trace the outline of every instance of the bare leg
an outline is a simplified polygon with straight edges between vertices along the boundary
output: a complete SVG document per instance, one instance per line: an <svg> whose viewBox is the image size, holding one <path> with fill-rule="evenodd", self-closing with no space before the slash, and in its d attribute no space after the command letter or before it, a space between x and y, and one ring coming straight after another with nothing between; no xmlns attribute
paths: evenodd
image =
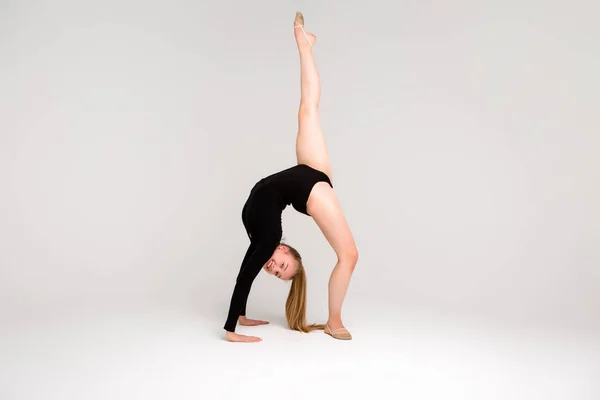
<svg viewBox="0 0 600 400"><path fill-rule="evenodd" d="M301 68L301 97L298 115L298 133L296 141L296 152L298 164L304 164L326 173L332 180L331 168L324 135L320 123L318 110L320 98L320 79L312 51L312 46L317 41L315 36L300 29L304 24L304 17L298 12L295 21L294 31L299 52Z"/></svg>
<svg viewBox="0 0 600 400"><path fill-rule="evenodd" d="M343 213L340 203L333 189L326 182L318 182L312 191L307 204L308 211L336 253L338 259L330 277L328 288L329 292L328 302L329 306L329 316L327 325L333 331L344 327L341 314L342 310L342 305L348 289L351 277L358 259L358 253L354 239Z"/></svg>
<svg viewBox="0 0 600 400"><path fill-rule="evenodd" d="M341 313L343 303L349 284L351 276L357 262L358 254L352 234L346 221L339 201L333 189L327 183L321 182L315 185L307 203L307 210L317 224L336 253L338 260L332 272L329 283L329 316L327 325L333 331L343 328ZM296 148L298 163L303 163L324 172L332 179L331 168L325 140L320 124L318 109L320 98L320 80L312 52L312 45L316 40L315 36L304 32L299 26L304 26L304 20L301 14L297 14L295 22L295 35L300 55L301 67L301 99L298 117L299 121L299 131L297 137Z"/></svg>

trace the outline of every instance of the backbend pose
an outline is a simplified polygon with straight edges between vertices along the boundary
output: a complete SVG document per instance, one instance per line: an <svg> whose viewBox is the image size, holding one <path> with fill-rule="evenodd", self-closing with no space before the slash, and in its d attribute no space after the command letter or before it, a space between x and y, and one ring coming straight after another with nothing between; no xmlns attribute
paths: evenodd
<svg viewBox="0 0 600 400"><path fill-rule="evenodd" d="M253 188L243 208L242 220L251 243L242 262L231 299L228 316L224 326L227 340L234 342L258 342L261 338L237 334L235 328L238 322L242 325L260 325L268 322L246 319L246 303L253 282L261 269L283 280L291 280L291 287L286 303L286 316L290 329L307 332L322 328L325 333L337 339L351 339L351 335L343 325L341 315L342 306L358 256L353 236L345 219L338 199L333 189L331 167L324 137L319 121L320 80L312 52L317 37L304 31L304 19L302 13L296 13L294 32L300 56L301 72L301 98L298 115L299 126L296 141L297 165L263 178ZM337 262L330 277L328 288L328 321L325 325L306 324L306 276L300 255L294 248L281 242L282 234L281 218L283 210L290 204L299 212L312 217L337 255Z"/></svg>

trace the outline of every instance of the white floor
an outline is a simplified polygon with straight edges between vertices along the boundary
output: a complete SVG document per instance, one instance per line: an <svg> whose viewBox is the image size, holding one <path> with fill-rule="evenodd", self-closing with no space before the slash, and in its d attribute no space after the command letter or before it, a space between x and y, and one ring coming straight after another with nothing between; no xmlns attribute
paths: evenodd
<svg viewBox="0 0 600 400"><path fill-rule="evenodd" d="M4 327L0 337L0 400L38 399L42 400L195 399L348 399L352 396L362 398L423 399L491 399L600 400L600 339L590 335L491 329L458 321L402 313L374 315L366 307L363 314L354 313L351 322L354 341L337 341L319 332L307 335L285 330L282 317L275 317L268 326L239 328L239 332L254 333L263 337L263 342L255 344L236 344L223 341L220 319L178 311L154 311L56 319L51 322L33 321Z"/></svg>

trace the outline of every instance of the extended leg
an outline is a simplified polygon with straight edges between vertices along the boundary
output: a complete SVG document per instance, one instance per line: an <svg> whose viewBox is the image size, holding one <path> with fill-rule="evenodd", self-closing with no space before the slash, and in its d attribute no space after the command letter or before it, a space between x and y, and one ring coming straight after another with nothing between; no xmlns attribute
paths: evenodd
<svg viewBox="0 0 600 400"><path fill-rule="evenodd" d="M304 30L304 19L301 13L297 13L294 23L294 31L300 56L301 76L301 97L298 115L298 133L296 141L296 152L298 164L306 164L327 174L332 180L331 168L326 143L320 122L318 109L320 100L320 79L312 51L312 47L316 41L316 37Z"/></svg>

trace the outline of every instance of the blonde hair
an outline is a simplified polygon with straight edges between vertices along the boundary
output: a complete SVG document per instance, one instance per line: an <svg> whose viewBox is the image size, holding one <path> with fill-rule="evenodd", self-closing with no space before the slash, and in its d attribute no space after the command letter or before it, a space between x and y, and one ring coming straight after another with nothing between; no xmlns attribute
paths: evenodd
<svg viewBox="0 0 600 400"><path fill-rule="evenodd" d="M301 256L297 250L286 244L280 243L288 248L293 257L297 262L296 270L294 274L291 278L291 287L287 299L285 309L288 325L290 329L306 333L316 330L323 330L326 324L314 324L308 325L306 319L306 275Z"/></svg>

